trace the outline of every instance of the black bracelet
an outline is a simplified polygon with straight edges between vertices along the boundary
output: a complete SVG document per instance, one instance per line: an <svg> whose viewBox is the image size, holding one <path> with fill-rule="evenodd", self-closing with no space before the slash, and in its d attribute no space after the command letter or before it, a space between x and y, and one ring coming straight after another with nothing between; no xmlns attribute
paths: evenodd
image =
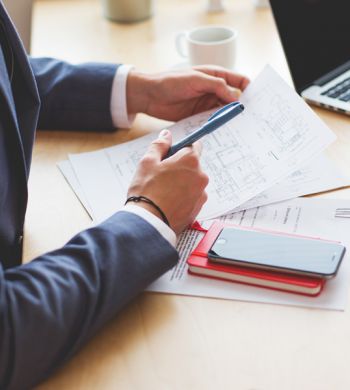
<svg viewBox="0 0 350 390"><path fill-rule="evenodd" d="M144 196L132 196L128 198L127 199L124 205L125 205L129 202L137 202L135 203L142 202L142 201L151 205L159 212L164 222L170 227L170 224L165 214L157 204L156 204L150 199Z"/></svg>

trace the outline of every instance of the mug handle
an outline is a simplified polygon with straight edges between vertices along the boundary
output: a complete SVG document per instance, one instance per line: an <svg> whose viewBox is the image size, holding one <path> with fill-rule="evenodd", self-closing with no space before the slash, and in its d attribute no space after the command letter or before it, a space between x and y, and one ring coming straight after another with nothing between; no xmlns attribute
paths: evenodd
<svg viewBox="0 0 350 390"><path fill-rule="evenodd" d="M179 33L178 33L176 37L175 43L178 54L184 58L188 58L188 52L186 52L184 44L184 41L188 32L184 31Z"/></svg>

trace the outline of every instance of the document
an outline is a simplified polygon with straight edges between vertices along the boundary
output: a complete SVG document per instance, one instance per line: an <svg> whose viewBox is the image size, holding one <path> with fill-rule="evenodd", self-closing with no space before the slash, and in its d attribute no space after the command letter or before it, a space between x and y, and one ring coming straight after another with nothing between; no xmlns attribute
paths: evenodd
<svg viewBox="0 0 350 390"><path fill-rule="evenodd" d="M240 99L246 108L242 114L203 139L203 150L201 161L203 169L209 176L209 184L207 188L208 200L200 214L199 219L210 219L230 212L244 203L306 166L314 159L335 139L334 135L295 92L268 66L248 87ZM93 152L69 156L70 162L91 208L94 217L99 221L105 219L122 206L125 200L128 187L138 162L155 136L151 134L136 140L117 146ZM179 122L172 127L174 141L178 141L205 121L209 114L203 113ZM270 196L274 201L281 200L283 191L289 192L289 187L283 190L279 186L279 194L274 197L269 194L262 195L263 204Z"/></svg>
<svg viewBox="0 0 350 390"><path fill-rule="evenodd" d="M326 282L323 292L317 297L308 297L235 283L200 277L188 274L187 258L204 233L193 231L187 231L180 237L177 247L180 254L180 260L176 267L169 271L148 287L147 291L152 291L206 297L288 305L335 310L344 310L347 302L350 276L350 263L349 259L350 247L350 218L338 217L338 210L350 210L350 201L334 199L299 198L293 200L239 212L220 218L243 227L253 227L328 239L342 242L347 248L347 252L336 277ZM207 227L211 222L205 221Z"/></svg>
<svg viewBox="0 0 350 390"><path fill-rule="evenodd" d="M320 155L311 163L295 172L282 181L248 201L244 203L233 211L235 212L282 201L305 195L314 194L344 187L350 186L350 179L343 174L325 155ZM77 177L69 160L59 162L58 166L67 181L87 212L93 220L102 220L97 218L88 202L83 189ZM97 212L102 207L110 207L107 203L102 206L97 203ZM116 209L111 209L109 212L113 213ZM115 202L115 198L110 201Z"/></svg>
<svg viewBox="0 0 350 390"><path fill-rule="evenodd" d="M342 173L340 171L325 155L320 155L305 167L294 172L282 181L236 208L234 211L239 211L286 200L309 194L314 194L327 191L334 189L350 186L350 179Z"/></svg>

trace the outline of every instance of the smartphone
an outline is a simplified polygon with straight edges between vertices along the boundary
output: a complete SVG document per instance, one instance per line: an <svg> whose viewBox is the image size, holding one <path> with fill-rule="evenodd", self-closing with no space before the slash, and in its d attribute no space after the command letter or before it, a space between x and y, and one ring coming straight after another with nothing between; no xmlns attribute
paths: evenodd
<svg viewBox="0 0 350 390"><path fill-rule="evenodd" d="M294 274L305 275L324 278L330 278L335 276L338 270L345 253L345 247L340 243L329 241L282 234L240 229L231 227L227 228L223 228L208 253L208 259L215 262L243 266Z"/></svg>

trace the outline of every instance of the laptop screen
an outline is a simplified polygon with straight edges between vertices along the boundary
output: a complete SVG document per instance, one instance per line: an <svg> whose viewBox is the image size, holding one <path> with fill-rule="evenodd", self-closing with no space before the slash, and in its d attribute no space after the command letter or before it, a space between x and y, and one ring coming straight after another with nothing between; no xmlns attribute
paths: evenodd
<svg viewBox="0 0 350 390"><path fill-rule="evenodd" d="M299 93L314 81L341 65L350 60L350 0L270 0L273 13L282 44L296 89Z"/></svg>

